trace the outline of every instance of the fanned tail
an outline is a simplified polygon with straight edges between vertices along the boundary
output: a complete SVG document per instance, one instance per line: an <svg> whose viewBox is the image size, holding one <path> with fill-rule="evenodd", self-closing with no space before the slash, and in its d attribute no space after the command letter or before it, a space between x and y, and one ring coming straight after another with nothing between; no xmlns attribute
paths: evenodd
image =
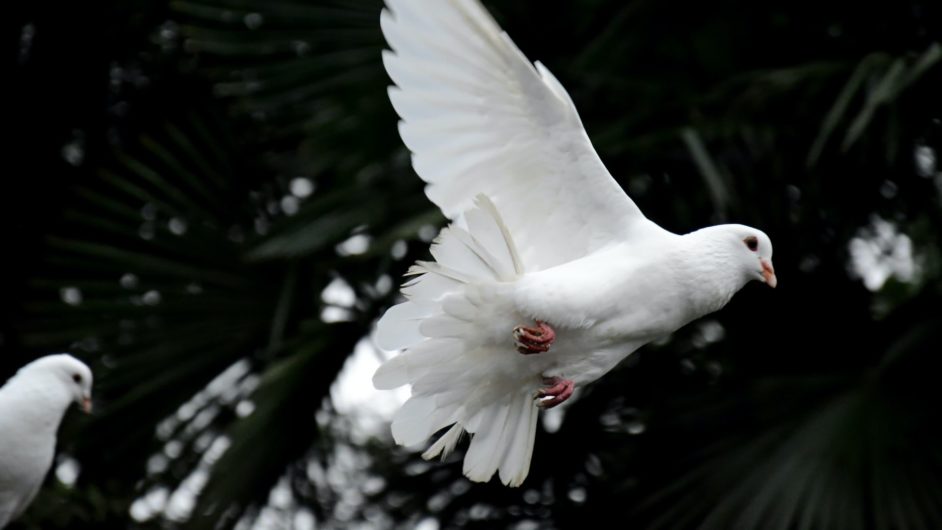
<svg viewBox="0 0 942 530"><path fill-rule="evenodd" d="M412 396L397 413L392 424L393 437L400 445L417 445L438 431L451 426L422 456L427 459L444 456L453 450L465 430L473 435L464 462L464 472L471 480L487 482L497 471L503 484L519 486L527 476L533 449L538 409L531 388L520 384L519 374L508 363L517 362L509 341L509 327L504 345L488 340L484 324L489 308L470 292L472 287L511 282L523 274L523 267L510 235L494 205L485 195L478 195L474 208L443 230L430 249L435 262L417 262L408 273L415 277L406 283L402 290L408 301L390 308L379 322L376 334L377 343L385 349L404 351L380 366L372 380L377 389L391 389L407 384L412 384Z"/></svg>

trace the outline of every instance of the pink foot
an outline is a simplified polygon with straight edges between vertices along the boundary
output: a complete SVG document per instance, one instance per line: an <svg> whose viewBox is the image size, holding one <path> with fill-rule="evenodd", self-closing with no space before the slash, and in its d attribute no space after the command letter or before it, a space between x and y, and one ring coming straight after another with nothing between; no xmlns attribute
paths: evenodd
<svg viewBox="0 0 942 530"><path fill-rule="evenodd" d="M533 354L542 353L548 351L555 339L555 330L543 321L536 321L536 327L526 327L519 325L514 328L512 333L517 351L522 354Z"/></svg>
<svg viewBox="0 0 942 530"><path fill-rule="evenodd" d="M536 397L539 399L538 406L545 409L552 408L566 401L574 393L574 381L557 377L544 378L544 382L547 386L539 390Z"/></svg>

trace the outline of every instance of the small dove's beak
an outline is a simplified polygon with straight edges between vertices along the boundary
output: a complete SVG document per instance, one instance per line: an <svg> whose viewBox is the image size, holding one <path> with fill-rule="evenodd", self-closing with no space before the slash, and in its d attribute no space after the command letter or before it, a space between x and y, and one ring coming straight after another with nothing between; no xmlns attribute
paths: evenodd
<svg viewBox="0 0 942 530"><path fill-rule="evenodd" d="M759 259L762 267L762 275L765 281L770 287L775 288L777 284L777 279L771 262L765 259Z"/></svg>
<svg viewBox="0 0 942 530"><path fill-rule="evenodd" d="M87 396L82 399L81 407L84 412L88 414L92 413L93 406L92 401L90 397Z"/></svg>

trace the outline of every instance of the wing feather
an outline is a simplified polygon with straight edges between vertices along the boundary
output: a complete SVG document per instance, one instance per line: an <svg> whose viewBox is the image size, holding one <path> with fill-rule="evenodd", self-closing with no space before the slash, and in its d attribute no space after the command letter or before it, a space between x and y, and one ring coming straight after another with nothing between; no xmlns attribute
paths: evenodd
<svg viewBox="0 0 942 530"><path fill-rule="evenodd" d="M542 63L531 63L477 0L388 0L380 22L391 51L384 51L383 62L394 84L388 95L400 119L400 134L413 155L413 168L427 184L426 194L452 220L472 207L476 196L483 193L495 203L516 243L526 270L539 270L584 256L612 242L631 238L635 232L649 230L653 226L612 178L592 146L568 92Z"/></svg>

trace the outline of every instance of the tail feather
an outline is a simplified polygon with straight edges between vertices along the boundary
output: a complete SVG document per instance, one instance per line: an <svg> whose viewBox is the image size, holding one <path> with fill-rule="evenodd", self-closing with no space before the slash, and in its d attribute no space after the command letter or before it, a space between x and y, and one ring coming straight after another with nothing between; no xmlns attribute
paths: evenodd
<svg viewBox="0 0 942 530"><path fill-rule="evenodd" d="M388 390L418 381L441 364L453 361L459 357L464 347L458 340L441 339L424 341L394 357L379 367L373 378L374 385L377 389Z"/></svg>
<svg viewBox="0 0 942 530"><path fill-rule="evenodd" d="M520 418L514 427L515 431L512 436L513 443L508 445L504 461L500 468L500 478L503 483L514 487L519 486L526 477L530 466L538 416L538 409L534 405L532 398L527 392L520 398L516 405L519 409Z"/></svg>
<svg viewBox="0 0 942 530"><path fill-rule="evenodd" d="M420 323L419 328L420 333L424 336L432 339L441 338L461 338L466 337L472 334L472 326L466 322L444 314L439 314L427 318Z"/></svg>
<svg viewBox="0 0 942 530"><path fill-rule="evenodd" d="M464 284L474 281L475 277L461 271L443 266L439 262L417 261L407 274L418 275L430 272L458 282Z"/></svg>
<svg viewBox="0 0 942 530"><path fill-rule="evenodd" d="M477 434L473 437L464 462L464 473L473 480L488 481L499 470L499 477L504 484L514 487L519 486L528 474L532 453L538 416L538 409L534 403L532 394L523 390L504 402L481 410L471 423L479 423L472 426Z"/></svg>
<svg viewBox="0 0 942 530"><path fill-rule="evenodd" d="M430 434L429 420L436 409L434 401L426 397L412 396L396 414L391 427L393 437L397 444L409 446L415 445L427 439Z"/></svg>
<svg viewBox="0 0 942 530"><path fill-rule="evenodd" d="M394 350L416 344L426 338L419 332L419 327L422 320L436 313L438 308L434 302L422 301L414 301L407 303L399 304L388 309L382 319L383 325L378 326L375 338L378 345L385 349Z"/></svg>
<svg viewBox="0 0 942 530"><path fill-rule="evenodd" d="M476 434L472 439L464 461L463 472L471 479L477 481L485 481L490 479L497 470L499 459L504 450L500 443L507 426L507 420L510 407L508 403L494 404L493 409L483 416L481 425Z"/></svg>
<svg viewBox="0 0 942 530"><path fill-rule="evenodd" d="M452 452L456 446L464 430L460 424L456 423L444 434L426 451L421 456L426 460L430 460L439 456L443 458Z"/></svg>
<svg viewBox="0 0 942 530"><path fill-rule="evenodd" d="M434 301L444 293L453 292L461 289L466 282L457 280L436 272L430 271L432 273L424 273L420 276L405 283L401 291L409 300L419 300Z"/></svg>
<svg viewBox="0 0 942 530"><path fill-rule="evenodd" d="M456 388L455 381L469 378L467 373L466 366L458 363L449 363L449 366L442 366L438 369L423 376L412 383L412 390L415 395L428 395L437 396L453 389L463 389L466 391L474 386L467 384L461 385Z"/></svg>
<svg viewBox="0 0 942 530"><path fill-rule="evenodd" d="M442 301L441 307L444 313L457 319L467 322L473 322L475 318L480 310L475 304L464 297L454 296L447 296Z"/></svg>
<svg viewBox="0 0 942 530"><path fill-rule="evenodd" d="M516 359L508 343L489 343L481 340L483 320L489 317L489 307L480 307L481 301L468 293L470 288L513 281L523 273L521 261L508 231L493 204L485 196L478 196L475 207L441 233L431 248L435 262L418 262L409 272L417 276L404 285L402 291L408 301L391 308L377 324L376 342L383 348L406 350L382 365L373 377L374 386L384 390L411 383L412 396L397 413L392 424L392 434L398 444L416 445L440 430L450 426L422 455L426 459L447 456L456 446L463 432L471 433L472 437L464 462L464 473L474 481L488 481L496 472L505 484L518 487L527 475L533 448L538 410L532 391L521 386L519 374L508 368L507 360Z"/></svg>
<svg viewBox="0 0 942 530"><path fill-rule="evenodd" d="M441 267L442 271L455 271L466 277L475 278L499 279L497 270L480 254L487 252L482 248L474 248L476 247L468 234L458 227L453 226L444 228L431 248L431 254Z"/></svg>

